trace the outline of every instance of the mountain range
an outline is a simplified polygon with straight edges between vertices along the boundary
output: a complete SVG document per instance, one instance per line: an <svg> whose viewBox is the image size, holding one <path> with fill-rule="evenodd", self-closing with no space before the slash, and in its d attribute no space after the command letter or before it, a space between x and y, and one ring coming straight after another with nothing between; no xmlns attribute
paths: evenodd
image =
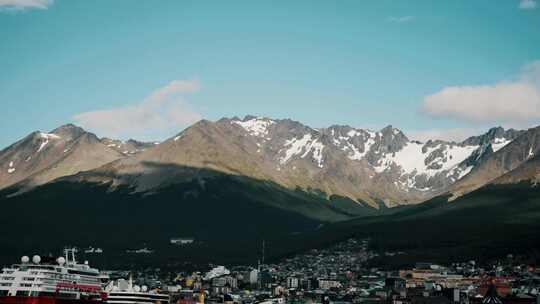
<svg viewBox="0 0 540 304"><path fill-rule="evenodd" d="M48 133L34 132L0 152L0 189L14 185L27 189L64 177L71 179L127 185L139 191L150 191L166 185L195 178L197 173L172 170L170 165L209 169L224 173L271 181L291 189L297 188L327 196L337 195L377 208L381 203L388 207L418 203L449 191L457 195L469 192L514 169L539 152L538 128L526 131L506 130L499 127L457 143L439 140L417 141L411 140L400 130L389 126L377 131L335 125L321 129L315 129L291 120L279 120L249 116L242 119L224 118L216 122L202 120L175 136L160 143L145 143L134 140L122 141L98 137L74 125L65 125Z"/></svg>
<svg viewBox="0 0 540 304"><path fill-rule="evenodd" d="M123 141L99 137L76 126L67 124L49 132L34 132L0 152L0 203L4 211L0 220L24 231L28 244L43 240L43 246L53 243L39 228L45 226L65 236L55 246L73 242L89 245L101 242L116 248L151 244L155 247L164 246L166 239L181 234L206 240L206 244L220 244L224 240L255 244L254 239L281 239L285 236L318 234L322 227L343 227L343 223L356 222L349 228L370 231L363 223L373 223L374 227L387 220L393 223L403 223L404 214L448 214L424 210L440 210L441 203L459 206L478 193L519 185L534 193L538 192L537 184L540 178L540 127L523 130L492 128L485 133L457 142L430 140L423 142L411 140L399 129L389 126L377 131L336 125L320 129L313 128L292 120L246 116L220 119L214 122L202 120L163 142L144 143L135 140ZM69 214L69 223L80 228L69 232L54 227L54 214ZM41 212L28 212L31 220L22 224L14 222L10 215L24 213L30 207ZM121 231L134 223L146 228L139 235L127 237ZM0 240L15 250L20 247L20 239L6 234ZM342 229L328 228L333 237L349 234Z"/></svg>

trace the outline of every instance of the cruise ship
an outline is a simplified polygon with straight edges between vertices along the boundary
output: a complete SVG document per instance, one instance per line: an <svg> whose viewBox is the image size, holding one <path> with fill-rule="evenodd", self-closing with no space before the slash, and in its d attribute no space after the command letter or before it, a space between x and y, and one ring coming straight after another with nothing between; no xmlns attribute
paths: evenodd
<svg viewBox="0 0 540 304"><path fill-rule="evenodd" d="M42 258L36 254L31 260L28 256L23 256L20 263L2 269L0 276L0 304L95 304L104 303L107 296L102 287L100 274L98 270L89 266L87 262L80 264L75 259L76 249L64 249L64 257L52 258Z"/></svg>
<svg viewBox="0 0 540 304"><path fill-rule="evenodd" d="M121 279L115 281L111 281L105 288L107 295L106 303L109 304L169 304L170 298L168 294L161 293L155 290L150 290L145 286L134 285L130 276L129 280Z"/></svg>

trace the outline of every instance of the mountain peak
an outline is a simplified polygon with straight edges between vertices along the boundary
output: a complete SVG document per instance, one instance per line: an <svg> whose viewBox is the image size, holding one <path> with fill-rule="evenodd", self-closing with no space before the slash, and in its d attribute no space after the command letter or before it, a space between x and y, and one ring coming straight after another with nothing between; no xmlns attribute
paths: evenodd
<svg viewBox="0 0 540 304"><path fill-rule="evenodd" d="M394 129L392 125L390 124L388 125L380 130L382 131L380 132L392 130Z"/></svg>
<svg viewBox="0 0 540 304"><path fill-rule="evenodd" d="M84 129L80 127L70 123L61 126L51 131L52 134L55 134L61 137L76 138L86 133L87 133Z"/></svg>
<svg viewBox="0 0 540 304"><path fill-rule="evenodd" d="M380 130L381 135L382 134L383 138L385 138L393 140L394 138L399 142L399 146L401 146L405 143L409 141L409 140L402 131L398 129L393 127L392 125L389 125Z"/></svg>
<svg viewBox="0 0 540 304"><path fill-rule="evenodd" d="M520 135L526 131L521 130L509 129L505 130L503 127L499 126L495 127L489 129L486 133L476 136L472 136L464 140L462 143L466 145L486 145L498 141L500 142L505 140L510 141L516 138Z"/></svg>

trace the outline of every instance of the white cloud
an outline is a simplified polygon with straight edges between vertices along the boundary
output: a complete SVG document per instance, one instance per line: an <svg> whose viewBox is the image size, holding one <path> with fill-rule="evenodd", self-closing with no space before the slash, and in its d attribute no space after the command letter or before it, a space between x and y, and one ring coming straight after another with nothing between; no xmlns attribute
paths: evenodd
<svg viewBox="0 0 540 304"><path fill-rule="evenodd" d="M404 16L394 17L394 16L387 18L387 21L393 23L403 23L410 22L414 20L415 20L415 16L410 16L410 15L408 16Z"/></svg>
<svg viewBox="0 0 540 304"><path fill-rule="evenodd" d="M519 8L522 9L535 9L537 6L537 2L534 0L521 0L519 4Z"/></svg>
<svg viewBox="0 0 540 304"><path fill-rule="evenodd" d="M81 113L73 116L75 122L88 129L102 136L125 139L130 138L134 138L146 140L155 139L162 139L155 137L169 136L179 131L183 128L201 119L201 115L190 108L184 99L184 94L196 92L200 89L200 85L198 81L194 80L174 80L165 86L154 91L139 103L113 108L93 111Z"/></svg>
<svg viewBox="0 0 540 304"><path fill-rule="evenodd" d="M474 128L452 128L448 129L440 129L418 130L411 130L406 132L407 137L412 140L417 140L425 142L429 140L440 140L460 142L467 138L471 136L477 135L482 133L482 130Z"/></svg>
<svg viewBox="0 0 540 304"><path fill-rule="evenodd" d="M528 125L540 121L540 61L536 61L524 67L521 74L515 81L503 81L489 85L457 86L447 87L431 95L425 97L422 110L430 116L451 118L468 122L510 125Z"/></svg>
<svg viewBox="0 0 540 304"><path fill-rule="evenodd" d="M47 9L53 2L53 0L0 0L0 8L5 8L10 9L21 10L34 8L39 9Z"/></svg>

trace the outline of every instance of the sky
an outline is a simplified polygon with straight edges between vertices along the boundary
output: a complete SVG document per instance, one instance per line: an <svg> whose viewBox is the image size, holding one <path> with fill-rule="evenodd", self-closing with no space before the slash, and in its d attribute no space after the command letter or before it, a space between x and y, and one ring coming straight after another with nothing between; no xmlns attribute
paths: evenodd
<svg viewBox="0 0 540 304"><path fill-rule="evenodd" d="M415 139L439 138L457 140L495 126L526 128L540 124L540 4L535 0L501 0L405 1L387 0L286 1L50 0L0 0L0 149L36 130L48 131L66 123L75 123L98 135L122 139L164 140L200 119L216 120L222 117L252 115L276 118L290 118L316 128L339 124L375 129L391 124Z"/></svg>

